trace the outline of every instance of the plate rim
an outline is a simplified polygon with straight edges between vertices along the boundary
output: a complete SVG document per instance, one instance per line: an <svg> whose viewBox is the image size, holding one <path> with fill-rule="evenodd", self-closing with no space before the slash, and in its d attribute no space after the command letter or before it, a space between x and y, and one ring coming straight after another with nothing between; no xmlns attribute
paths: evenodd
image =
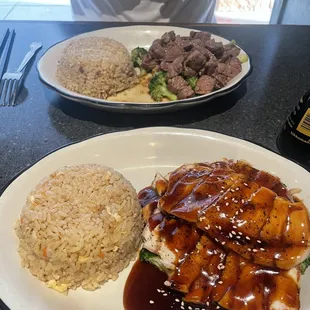
<svg viewBox="0 0 310 310"><path fill-rule="evenodd" d="M165 126L155 126L153 127L148 127L136 128L114 132L100 133L62 145L53 149L30 164L30 165L23 168L13 175L0 189L0 199L6 190L18 177L38 163L45 158L62 149L78 144L82 143L89 140L97 138L101 136L120 136L128 134L151 133L155 134L161 132L168 131L171 135L172 133L183 134L194 134L202 136L209 136L210 133L215 136L219 138L227 138L231 139L236 142L243 143L249 146L253 146L259 150L263 150L271 153L272 155L285 160L298 167L303 170L307 173L310 173L304 166L299 163L280 154L267 147L261 145L255 142L235 137L230 135L217 132L218 131L207 130L196 128L185 127Z"/></svg>
<svg viewBox="0 0 310 310"><path fill-rule="evenodd" d="M152 103L121 102L111 101L107 101L104 99L94 98L79 94L75 95L72 95L60 89L46 80L42 75L42 71L40 69L43 59L48 52L56 46L79 36L108 29L119 29L124 28L128 29L133 28L141 28L146 26L154 28L169 27L169 25L158 25L140 24L138 25L127 25L116 27L108 27L81 33L57 42L52 45L46 50L44 52L36 64L36 69L38 73L39 79L44 85L68 99L100 108L104 109L123 110L123 109L130 110L136 110L147 111L159 109L160 110L168 109L176 105L189 107L194 105L203 101L208 101L220 96L224 95L234 90L239 87L241 83L245 81L251 74L253 70L252 59L248 53L241 45L237 44L236 45L243 50L248 57L249 68L245 75L238 81L234 84L225 89L210 93L211 94L201 95L196 97L183 99L170 102ZM197 29L171 25L170 28L177 28L192 31L200 31ZM210 34L221 38L227 40L225 37L209 32Z"/></svg>

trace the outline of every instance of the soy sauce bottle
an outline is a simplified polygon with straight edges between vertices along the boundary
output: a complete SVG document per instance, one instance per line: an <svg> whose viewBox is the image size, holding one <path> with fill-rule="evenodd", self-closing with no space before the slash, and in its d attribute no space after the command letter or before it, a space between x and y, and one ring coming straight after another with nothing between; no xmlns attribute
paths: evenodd
<svg viewBox="0 0 310 310"><path fill-rule="evenodd" d="M291 113L287 119L281 132L277 140L277 145L280 153L284 156L295 161L296 161L310 171L310 90L303 96L302 96L298 104Z"/></svg>

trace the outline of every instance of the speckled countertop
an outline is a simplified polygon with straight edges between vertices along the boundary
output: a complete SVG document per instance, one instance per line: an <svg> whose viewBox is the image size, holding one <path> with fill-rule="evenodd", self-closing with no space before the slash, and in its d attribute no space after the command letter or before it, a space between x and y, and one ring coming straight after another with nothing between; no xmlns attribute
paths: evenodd
<svg viewBox="0 0 310 310"><path fill-rule="evenodd" d="M310 52L310 26L234 26L208 25L196 27L237 41L252 57L253 73L239 89L230 94L201 106L178 112L153 115L138 115L116 114L95 110L61 98L57 94L43 86L38 77L34 64L25 80L25 87L21 92L19 105L14 108L0 108L0 189L17 173L53 150L68 143L88 138L94 135L149 126L176 126L211 130L251 141L277 152L276 138L286 118L304 92L310 88L310 72L309 68ZM17 33L9 65L11 69L16 68L23 57L32 41L41 41L44 47L37 56L37 60L47 48L59 41L83 32L116 25L118 24L55 22L10 22L2 21L0 25L0 35L8 27L15 29Z"/></svg>

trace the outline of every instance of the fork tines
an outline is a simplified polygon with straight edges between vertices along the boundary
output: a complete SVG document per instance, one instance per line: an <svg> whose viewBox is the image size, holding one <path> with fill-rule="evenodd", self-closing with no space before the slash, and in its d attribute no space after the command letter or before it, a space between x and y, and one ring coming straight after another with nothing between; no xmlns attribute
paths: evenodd
<svg viewBox="0 0 310 310"><path fill-rule="evenodd" d="M0 106L8 106L13 105L16 97L16 93L18 89L18 85L19 81L14 80L15 77L10 77L5 74L3 75L8 63L15 34L15 30L10 31L8 28L5 34L4 33L3 39L0 46L0 76L1 80L0 87ZM13 94L15 90L15 95Z"/></svg>

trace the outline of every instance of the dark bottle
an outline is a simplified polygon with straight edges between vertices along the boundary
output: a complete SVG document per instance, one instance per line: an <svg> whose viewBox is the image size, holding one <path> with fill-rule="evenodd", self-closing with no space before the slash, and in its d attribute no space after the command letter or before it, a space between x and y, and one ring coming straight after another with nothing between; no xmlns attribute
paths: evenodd
<svg viewBox="0 0 310 310"><path fill-rule="evenodd" d="M298 104L289 116L277 140L277 144L279 151L282 155L295 161L302 165L307 169L310 170L310 89L300 100Z"/></svg>

